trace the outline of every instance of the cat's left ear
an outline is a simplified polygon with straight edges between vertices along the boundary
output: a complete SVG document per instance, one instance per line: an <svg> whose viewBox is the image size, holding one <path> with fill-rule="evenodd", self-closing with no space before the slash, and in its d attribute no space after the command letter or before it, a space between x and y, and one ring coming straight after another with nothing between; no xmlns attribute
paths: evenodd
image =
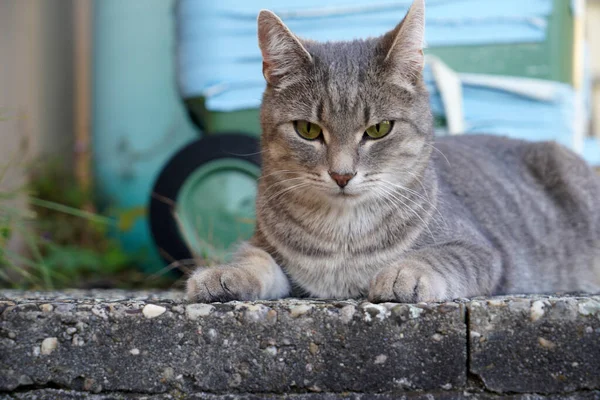
<svg viewBox="0 0 600 400"><path fill-rule="evenodd" d="M385 67L396 77L414 82L420 77L424 66L424 57L423 53L424 41L425 19L425 0L414 0L412 5L403 20L391 31L385 34L381 39L380 44L385 55L384 60Z"/></svg>
<svg viewBox="0 0 600 400"><path fill-rule="evenodd" d="M258 37L259 45L263 58L263 74L267 82L274 86L284 86L292 83L301 66L312 62L312 57L299 40L287 27L277 15L267 10L262 10L259 14L257 22L258 24Z"/></svg>

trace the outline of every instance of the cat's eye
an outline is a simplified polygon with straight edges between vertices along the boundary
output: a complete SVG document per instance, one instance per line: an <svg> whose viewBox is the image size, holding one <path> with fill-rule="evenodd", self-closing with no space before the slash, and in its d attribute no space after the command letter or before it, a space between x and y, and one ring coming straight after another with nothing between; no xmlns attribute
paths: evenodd
<svg viewBox="0 0 600 400"><path fill-rule="evenodd" d="M371 126L364 132L367 136L373 139L378 139L383 137L387 135L392 129L393 125L393 121L385 120L377 124Z"/></svg>
<svg viewBox="0 0 600 400"><path fill-rule="evenodd" d="M303 138L309 140L315 140L321 135L322 131L321 127L319 125L303 120L298 120L293 122L294 127L297 133Z"/></svg>

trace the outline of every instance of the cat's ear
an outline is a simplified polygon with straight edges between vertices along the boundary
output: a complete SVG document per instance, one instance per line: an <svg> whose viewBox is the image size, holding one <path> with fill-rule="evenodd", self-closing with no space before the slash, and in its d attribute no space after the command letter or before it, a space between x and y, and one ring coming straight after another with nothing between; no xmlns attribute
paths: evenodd
<svg viewBox="0 0 600 400"><path fill-rule="evenodd" d="M298 72L299 67L307 63L313 62L310 54L304 47L299 40L287 27L277 15L267 10L263 10L259 13L258 20L258 40L263 59L263 74L267 82L274 86L281 86L294 82L293 75Z"/></svg>
<svg viewBox="0 0 600 400"><path fill-rule="evenodd" d="M386 67L394 76L414 81L420 77L424 66L424 57L423 53L424 41L425 19L425 4L424 0L414 0L412 5L404 18L394 29L383 36L380 43L384 52L384 63Z"/></svg>

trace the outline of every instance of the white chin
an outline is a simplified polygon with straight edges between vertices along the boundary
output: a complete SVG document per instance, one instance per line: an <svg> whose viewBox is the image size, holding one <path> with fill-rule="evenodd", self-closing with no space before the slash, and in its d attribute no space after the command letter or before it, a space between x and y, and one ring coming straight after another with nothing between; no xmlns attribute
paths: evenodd
<svg viewBox="0 0 600 400"><path fill-rule="evenodd" d="M358 198L361 194L360 192L352 190L338 190L331 194L338 199L351 199Z"/></svg>

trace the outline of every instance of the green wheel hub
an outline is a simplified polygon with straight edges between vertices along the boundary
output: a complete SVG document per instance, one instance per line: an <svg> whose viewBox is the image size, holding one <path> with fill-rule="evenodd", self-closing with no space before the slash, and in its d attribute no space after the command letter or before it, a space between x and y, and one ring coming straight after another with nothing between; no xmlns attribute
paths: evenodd
<svg viewBox="0 0 600 400"><path fill-rule="evenodd" d="M254 231L255 221L255 203L257 188L257 180L260 174L260 168L245 160L230 158L211 161L202 165L187 178L178 194L176 201L176 213L181 232L191 251L197 255L220 262L227 261L230 257L228 250L229 246L237 242L249 239Z"/></svg>

